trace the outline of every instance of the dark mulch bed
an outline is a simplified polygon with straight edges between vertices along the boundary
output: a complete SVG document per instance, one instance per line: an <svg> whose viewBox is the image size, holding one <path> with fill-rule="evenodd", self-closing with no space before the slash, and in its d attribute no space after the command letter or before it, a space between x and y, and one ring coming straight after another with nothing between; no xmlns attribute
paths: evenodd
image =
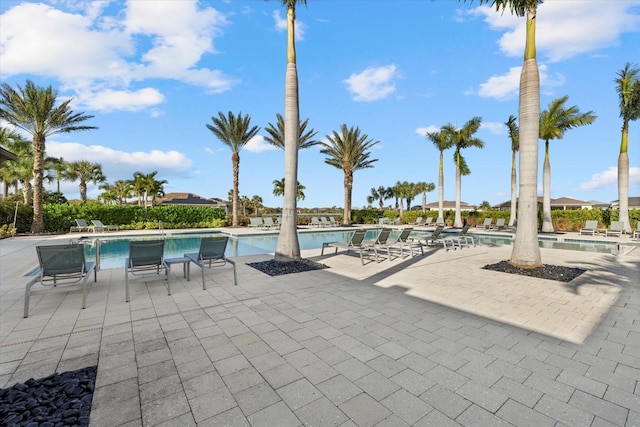
<svg viewBox="0 0 640 427"><path fill-rule="evenodd" d="M483 269L520 275L558 281L567 283L584 273L586 270L579 268L574 268L562 266L550 265L546 264L541 267L528 269L515 267L507 261L501 261L495 264L484 265Z"/></svg>
<svg viewBox="0 0 640 427"><path fill-rule="evenodd" d="M278 262L274 260L263 261L261 262L248 263L246 264L262 272L271 276L275 276L287 274L304 272L327 268L330 268L323 264L313 261L304 259L296 262Z"/></svg>
<svg viewBox="0 0 640 427"><path fill-rule="evenodd" d="M54 374L42 379L30 379L21 384L16 384L10 388L0 389L0 426L74 426L85 427L89 425L89 420L96 375L96 367L89 367L83 369Z"/></svg>

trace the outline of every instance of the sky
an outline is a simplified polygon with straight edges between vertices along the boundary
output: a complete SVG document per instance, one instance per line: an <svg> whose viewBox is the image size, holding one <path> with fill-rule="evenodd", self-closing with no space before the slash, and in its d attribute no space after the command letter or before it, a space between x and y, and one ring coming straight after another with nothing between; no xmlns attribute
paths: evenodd
<svg viewBox="0 0 640 427"><path fill-rule="evenodd" d="M247 115L260 131L240 152L239 189L241 196L261 196L266 207L282 207L283 197L273 195L273 181L284 178L284 152L265 143L266 127L284 112L284 84L286 65L286 11L280 0L127 0L61 0L25 1L1 0L0 5L0 78L15 88L29 80L40 86L57 88L59 101L70 99L73 111L95 116L86 122L98 130L53 135L46 140L46 154L69 161L86 160L101 164L108 183L133 177L134 172L158 172L157 179L166 180L165 193L182 192L225 199L233 185L231 150L205 127L221 112ZM437 189L427 194L427 202L437 201L439 150L424 136L448 123L460 127L474 117L482 117L482 126L475 136L484 142L484 148L462 150L471 172L462 178L461 201L474 205L487 201L493 205L510 200L511 143L504 124L511 115L517 116L519 75L523 60L525 19L469 1L439 0L309 0L297 9L296 46L301 120L306 118L322 142L344 124L358 129L376 144L370 149L374 167L354 172L352 207L364 207L373 187L390 187L399 181L435 183ZM640 0L546 0L537 10L536 43L541 82L541 108L545 110L553 99L568 95L567 105L598 116L593 124L566 131L562 139L550 141L551 198L570 197L586 201L610 202L617 199L617 162L622 133L615 79L626 63L640 65ZM344 206L344 172L327 164L319 146L299 151L298 180L305 188L301 208ZM629 129L630 196L640 196L640 122L632 122ZM444 157L444 200L455 200L455 168L452 149ZM61 190L69 200L79 198L78 182L61 182ZM538 188L542 196L542 169L544 142L540 141ZM101 192L95 184L89 184L88 196L95 199ZM420 196L411 205L421 204Z"/></svg>

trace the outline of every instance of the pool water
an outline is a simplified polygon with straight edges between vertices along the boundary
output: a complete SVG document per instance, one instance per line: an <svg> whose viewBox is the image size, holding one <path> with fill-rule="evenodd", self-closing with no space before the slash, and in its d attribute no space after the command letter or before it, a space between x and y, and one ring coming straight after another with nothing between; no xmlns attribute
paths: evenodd
<svg viewBox="0 0 640 427"><path fill-rule="evenodd" d="M273 253L276 247L278 235L274 233L230 236L226 252L227 257L246 256ZM165 238L165 258L183 257L184 253L198 252L202 237L225 234L217 231L209 233L191 233L167 235L145 236L136 236L135 240L147 240ZM128 255L130 237L120 237L100 239L100 255L99 260L101 269L123 268L125 259ZM539 238L539 247L548 248L618 254L620 250L615 242L560 242L553 239ZM332 241L344 241L348 239L353 231L349 230L342 231L315 231L298 233L301 250L322 248L322 243ZM472 234L485 246L500 246L512 244L512 237L501 235ZM94 239L86 239L85 244L85 252L87 259L92 260L96 257L97 246ZM432 232L417 230L411 235L416 237L429 236ZM366 239L374 239L378 230L372 229L366 234ZM400 233L397 229L390 236L391 241ZM443 237L449 233L443 232Z"/></svg>

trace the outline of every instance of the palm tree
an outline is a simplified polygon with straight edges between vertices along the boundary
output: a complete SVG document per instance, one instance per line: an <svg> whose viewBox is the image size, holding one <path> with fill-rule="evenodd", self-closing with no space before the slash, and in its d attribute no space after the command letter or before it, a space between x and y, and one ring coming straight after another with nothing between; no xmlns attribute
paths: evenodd
<svg viewBox="0 0 640 427"><path fill-rule="evenodd" d="M83 161L70 162L65 174L68 180L73 181L79 180L80 199L84 205L87 201L87 183L92 182L95 184L105 182L106 178L102 171L102 167L100 164L82 160Z"/></svg>
<svg viewBox="0 0 640 427"><path fill-rule="evenodd" d="M284 194L285 185L284 183L285 179L284 178L280 180L273 180L274 187L273 194L276 196L283 196ZM297 200L304 200L306 196L303 191L307 188L298 182L297 185Z"/></svg>
<svg viewBox="0 0 640 427"><path fill-rule="evenodd" d="M516 163L516 154L519 149L519 140L517 120L516 116L510 115L505 125L507 125L509 137L511 141L512 158L511 177L511 202L510 217L508 225L510 226L514 226L516 220L517 200L517 186Z"/></svg>
<svg viewBox="0 0 640 427"><path fill-rule="evenodd" d="M438 185L439 195L438 193L439 201L439 209L438 218L444 218L444 211L443 207L444 199L444 157L443 155L444 151L452 147L453 143L448 133L442 131L443 130L436 132L428 132L426 136L438 149L440 154L439 157L439 170Z"/></svg>
<svg viewBox="0 0 640 427"><path fill-rule="evenodd" d="M156 177L159 171L154 171L148 174L144 174L140 172L135 172L132 186L138 197L138 205L140 205L140 201L143 200L145 208L148 206L149 197L151 197L151 204L154 205L156 197L160 196L160 197L164 196L164 185L169 182L165 180L157 180Z"/></svg>
<svg viewBox="0 0 640 427"><path fill-rule="evenodd" d="M596 117L591 110L582 114L577 106L572 106L568 108L563 107L568 99L567 95L554 99L549 105L548 110L542 111L540 115L540 123L539 128L540 138L545 141L545 153L543 169L543 217L542 232L554 232L551 216L550 195L550 189L551 173L549 157L549 141L552 139L562 139L566 130L593 123Z"/></svg>
<svg viewBox="0 0 640 427"><path fill-rule="evenodd" d="M623 221L625 232L631 232L630 226L628 209L629 175L628 138L629 122L640 119L640 69L636 66L627 63L623 69L618 72L618 77L615 81L617 85L616 89L619 97L619 102L620 116L623 122L620 150L618 161L618 189L619 211L619 221Z"/></svg>
<svg viewBox="0 0 640 427"><path fill-rule="evenodd" d="M379 188L371 188L371 192L370 196L367 196L367 201L370 205L377 200L379 204L379 209L381 212L384 208L384 201L392 196L390 188L382 186L377 187Z"/></svg>
<svg viewBox="0 0 640 427"><path fill-rule="evenodd" d="M463 125L461 128L457 128L450 124L446 125L442 128L442 132L448 133L447 138L451 139L452 145L455 149L454 156L454 162L456 165L456 191L455 212L454 227L463 227L460 205L461 199L461 177L470 174L470 170L464 158L461 154L461 150L472 147L483 148L485 143L473 135L479 130L482 118L478 117L474 117Z"/></svg>
<svg viewBox="0 0 640 427"><path fill-rule="evenodd" d="M236 116L229 110L227 117L221 112L218 113L218 117L211 117L213 124L206 124L206 126L216 137L231 149L232 153L233 185L232 212L232 226L236 227L239 226L238 209L239 173L240 156L239 152L259 131L260 127L256 126L250 127L250 115L243 116L241 112Z"/></svg>
<svg viewBox="0 0 640 427"><path fill-rule="evenodd" d="M370 149L379 142L368 138L368 134L360 134L360 129L356 127L347 128L347 124L341 124L341 133L334 131L332 135L326 135L327 142L320 142L324 147L320 152L328 156L325 160L325 163L342 170L344 174L344 208L343 225L350 225L351 221L351 207L353 180L353 175L356 170L368 168L372 168L374 163L379 159L369 159L371 154Z"/></svg>
<svg viewBox="0 0 640 427"><path fill-rule="evenodd" d="M134 186L133 181L127 180L116 180L113 186L113 190L117 196L118 204L121 205L126 203L127 199L131 198L134 192Z"/></svg>
<svg viewBox="0 0 640 427"><path fill-rule="evenodd" d="M254 195L251 199L251 204L253 205L254 211L254 215L257 216L259 208L263 206L263 201L262 197L258 196L259 195Z"/></svg>
<svg viewBox="0 0 640 427"><path fill-rule="evenodd" d="M287 7L287 48L285 84L284 129L285 175L285 187L281 227L275 251L275 262L291 262L301 260L300 248L297 231L297 184L298 156L300 129L297 66L296 62L295 33L296 5L300 4L307 5L306 0L281 0L283 6Z"/></svg>
<svg viewBox="0 0 640 427"><path fill-rule="evenodd" d="M32 233L43 233L44 227L42 204L43 204L44 160L46 138L55 134L86 130L97 129L97 127L80 124L94 116L73 112L70 108L71 98L56 106L57 90L37 86L28 79L24 88L17 84L17 91L6 83L2 83L0 90L0 118L10 124L22 129L32 136L34 156L33 169L34 184Z"/></svg>
<svg viewBox="0 0 640 427"><path fill-rule="evenodd" d="M8 197L9 186L16 186L21 177L19 170L25 169L19 165L24 162L26 156L33 159L33 155L31 143L23 138L16 132L7 128L0 128L0 145L7 148L11 152L16 155L16 160L9 160L0 164L0 178L3 182L3 198ZM32 173L29 169L27 172L27 178L30 178Z"/></svg>
<svg viewBox="0 0 640 427"><path fill-rule="evenodd" d="M267 128L265 129L269 135L264 138L266 142L276 147L285 150L284 119L282 115L278 113L277 116L277 125L269 123ZM313 128L307 131L306 129L309 120L308 118L300 123L299 130L298 149L306 149L319 144L319 141L312 139L318 133Z"/></svg>
<svg viewBox="0 0 640 427"><path fill-rule="evenodd" d="M495 7L497 11L510 9L511 13L519 17L526 17L526 35L523 66L521 71L519 93L519 131L520 153L519 161L520 179L519 185L518 222L511 257L509 262L515 266L525 268L542 267L540 251L537 235L538 226L537 219L538 136L539 132L540 100L540 86L539 71L536 58L535 33L538 6L544 0L479 0L480 4L489 3Z"/></svg>
<svg viewBox="0 0 640 427"><path fill-rule="evenodd" d="M60 181L67 179L66 175L69 165L62 157L58 158L52 158L48 164L49 170L53 171L55 176L56 184L56 192L60 194Z"/></svg>
<svg viewBox="0 0 640 427"><path fill-rule="evenodd" d="M239 198L239 203L243 210L243 216L246 216L246 208L251 204L251 200L247 197L249 196L242 196L240 197Z"/></svg>
<svg viewBox="0 0 640 427"><path fill-rule="evenodd" d="M435 184L430 182L431 183L423 182L415 183L418 194L422 192L422 212L426 214L427 196L427 192L432 192L435 188Z"/></svg>
<svg viewBox="0 0 640 427"><path fill-rule="evenodd" d="M403 182L397 181L393 188L394 195L400 200L399 205L399 217L402 219L404 216L404 202L402 199L407 199L407 205L409 205L411 196L411 189L410 184L406 181Z"/></svg>

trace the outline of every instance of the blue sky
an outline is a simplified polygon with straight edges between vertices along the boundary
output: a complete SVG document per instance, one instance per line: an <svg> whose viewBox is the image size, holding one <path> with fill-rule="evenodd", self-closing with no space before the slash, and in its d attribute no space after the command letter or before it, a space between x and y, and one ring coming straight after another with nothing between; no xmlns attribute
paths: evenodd
<svg viewBox="0 0 640 427"><path fill-rule="evenodd" d="M73 110L96 116L88 122L99 130L55 135L47 139L47 154L70 161L87 160L100 163L109 182L132 178L133 173L158 171L158 178L168 180L165 192L191 192L204 197L225 197L232 186L231 151L205 127L218 112L247 113L262 130L240 153L240 195L261 195L266 206L282 206L282 198L273 196L273 181L284 177L284 153L264 143L265 127L283 112L286 57L286 12L279 0L178 1L162 0L99 1L61 0L36 2L3 0L0 4L0 72L3 82L23 85L29 78L39 85L59 88L59 100L73 97ZM525 20L472 2L445 0L311 0L297 11L297 55L301 119L307 118L321 140L344 124L356 127L378 143L371 152L375 167L354 172L353 207L363 207L372 187L391 186L398 181L438 183L438 151L423 135L448 123L460 126L476 115L484 123L476 136L484 141L486 147L463 152L472 173L462 178L462 200L471 204L503 202L510 199L511 144L503 122L518 112L518 83L523 54ZM537 54L541 77L541 106L544 110L554 98L569 95L568 104L598 115L594 124L568 131L563 139L550 141L551 196L608 202L617 199L617 169L621 123L614 79L627 62L640 63L640 0L548 0L539 7L537 22ZM299 153L299 182L307 188L300 207L343 206L343 172L327 164L316 146ZM640 123L632 122L629 135L630 196L640 196ZM455 170L452 150L445 152L445 200L455 200ZM64 182L61 189L68 198L79 198L78 183ZM539 187L541 195L543 146L541 141ZM100 191L90 184L88 197L95 198ZM437 201L437 189L428 194L428 202Z"/></svg>

